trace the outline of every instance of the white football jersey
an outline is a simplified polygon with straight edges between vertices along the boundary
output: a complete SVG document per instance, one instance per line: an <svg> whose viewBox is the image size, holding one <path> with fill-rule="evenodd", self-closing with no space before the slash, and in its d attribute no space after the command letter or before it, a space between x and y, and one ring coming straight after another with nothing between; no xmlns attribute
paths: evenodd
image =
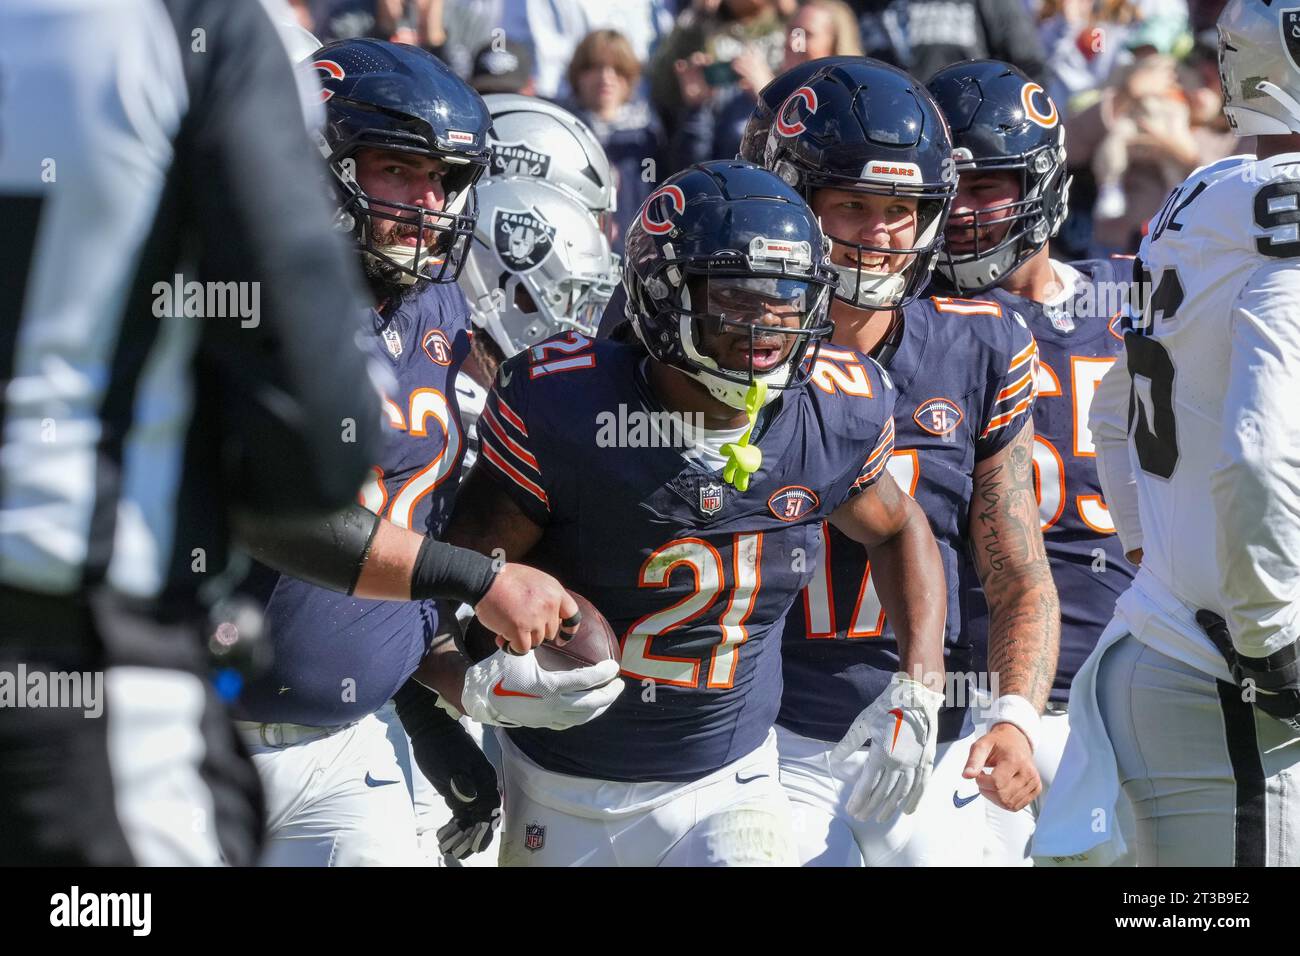
<svg viewBox="0 0 1300 956"><path fill-rule="evenodd" d="M1223 661L1193 619L1201 607L1224 615L1239 651L1260 657L1296 639L1300 621L1300 435L1290 418L1300 407L1300 153L1258 160L1238 155L1199 170L1173 192L1149 225L1135 264L1144 286L1142 312L1133 316L1124 354L1104 379L1093 402L1091 419L1104 491L1126 551L1143 548L1141 572L1118 606L1139 639L1206 672L1226 676Z"/></svg>

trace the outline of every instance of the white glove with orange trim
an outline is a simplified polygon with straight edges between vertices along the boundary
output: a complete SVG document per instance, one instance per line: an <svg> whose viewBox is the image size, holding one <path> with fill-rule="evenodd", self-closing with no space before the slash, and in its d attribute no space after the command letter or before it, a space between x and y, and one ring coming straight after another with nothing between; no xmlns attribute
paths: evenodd
<svg viewBox="0 0 1300 956"><path fill-rule="evenodd" d="M870 740L868 760L851 793L846 805L848 812L858 820L884 822L901 810L910 814L916 810L932 772L937 744L937 720L944 696L897 672L885 691L857 717L845 735L831 752L831 760L845 760Z"/></svg>
<svg viewBox="0 0 1300 956"><path fill-rule="evenodd" d="M508 727L525 727L562 730L586 723L604 713L623 690L618 663L612 660L568 671L548 671L540 668L535 653L515 655L499 650L466 670L462 693L465 713L480 723Z"/></svg>

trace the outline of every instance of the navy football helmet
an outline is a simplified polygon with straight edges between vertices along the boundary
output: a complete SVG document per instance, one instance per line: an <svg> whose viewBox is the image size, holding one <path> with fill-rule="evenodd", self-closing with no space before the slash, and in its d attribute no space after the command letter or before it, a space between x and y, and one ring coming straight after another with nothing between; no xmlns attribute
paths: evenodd
<svg viewBox="0 0 1300 956"><path fill-rule="evenodd" d="M831 240L856 252L857 265L833 265L839 276L836 296L856 306L871 309L896 308L916 298L927 284L956 185L949 135L942 115L924 88L904 71L864 57L832 57L801 64L769 83L760 94L760 101L742 138L742 157L776 173L811 202L817 189L832 188L916 199L917 235L914 246L900 249L865 246L848 237L829 235ZM861 258L883 255L911 257L899 273L875 272L861 266Z"/></svg>
<svg viewBox="0 0 1300 956"><path fill-rule="evenodd" d="M1020 174L1020 199L964 215L950 230L950 240L955 229L974 246L968 250L945 249L936 269L955 290L968 295L994 287L1038 251L1057 232L1067 216L1070 181L1065 169L1064 128L1055 105L1042 87L1012 65L994 60L971 60L949 66L935 74L926 85L943 112L951 130L959 174L1008 170ZM990 229L1007 225L1005 235L994 241L987 239Z"/></svg>
<svg viewBox="0 0 1300 956"><path fill-rule="evenodd" d="M827 316L835 275L828 264L828 247L815 216L798 193L772 174L749 163L736 160L700 163L670 177L647 199L626 237L624 279L632 327L653 358L680 370L705 385L715 398L735 409L745 409L750 388L759 381L767 385L767 401L780 389L801 387L808 380L820 343L833 329ZM726 357L710 354L708 341L728 336L733 346Z"/></svg>
<svg viewBox="0 0 1300 956"><path fill-rule="evenodd" d="M863 58L855 56L834 56L810 60L789 69L772 80L762 91L756 106L743 132L738 157L760 164L764 146L778 107L809 78L829 66L845 63L859 62Z"/></svg>
<svg viewBox="0 0 1300 956"><path fill-rule="evenodd" d="M336 224L351 232L361 250L388 280L405 285L421 280L452 283L461 272L477 215L473 186L486 169L490 155L488 137L492 119L481 97L433 55L413 46L359 37L329 44L314 53L312 63L321 82L327 117L320 149L327 156L339 202ZM437 211L365 194L355 180L355 153L368 147L441 159L449 167L441 182L446 196L443 210ZM389 243L381 246L374 240L374 220L396 221L412 229L416 244Z"/></svg>

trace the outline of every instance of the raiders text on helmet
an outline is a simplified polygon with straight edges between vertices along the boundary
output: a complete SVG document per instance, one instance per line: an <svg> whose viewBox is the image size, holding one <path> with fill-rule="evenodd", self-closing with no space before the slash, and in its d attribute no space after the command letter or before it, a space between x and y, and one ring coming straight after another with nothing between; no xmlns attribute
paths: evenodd
<svg viewBox="0 0 1300 956"><path fill-rule="evenodd" d="M1054 103L1044 90L1015 67L995 60L970 60L949 66L935 74L926 85L944 114L950 128L959 175L981 172L1011 171L1019 175L1020 199L972 213L970 229L962 234L973 236L974 248L959 255L949 248L943 251L936 269L954 290L969 296L997 285L1044 246L1066 220L1070 181L1065 168L1064 128ZM1005 235L993 243L984 238L993 229L1007 226Z"/></svg>
<svg viewBox="0 0 1300 956"><path fill-rule="evenodd" d="M917 297L928 283L956 182L948 133L943 118L923 87L904 72L877 61L860 57L831 57L804 63L778 77L764 88L742 138L741 156L774 172L811 202L817 189L831 188L911 198L916 201L916 240L911 248L885 249L862 245L855 237L829 236L833 243L856 252L855 265L834 264L839 277L836 296L855 306L872 309L895 308ZM909 261L897 272L875 272L860 264L863 257L907 255Z"/></svg>
<svg viewBox="0 0 1300 956"><path fill-rule="evenodd" d="M489 176L525 176L543 180L570 190L599 218L617 210L617 201L614 177L604 150L590 129L574 115L555 105L539 98L514 94L491 94L484 98L492 117L493 158Z"/></svg>
<svg viewBox="0 0 1300 956"><path fill-rule="evenodd" d="M330 43L316 52L314 62L328 116L320 149L328 157L340 203L335 221L350 231L365 254L392 271L396 281L412 283L423 278L442 283L455 280L463 264L475 219L474 184L487 167L490 150L487 135L492 121L481 98L433 55L412 46L362 38ZM449 166L441 182L446 196L441 212L365 194L355 180L355 155L365 147L437 158ZM403 224L417 237L414 245L391 243L381 246L374 239L373 221L386 220Z"/></svg>

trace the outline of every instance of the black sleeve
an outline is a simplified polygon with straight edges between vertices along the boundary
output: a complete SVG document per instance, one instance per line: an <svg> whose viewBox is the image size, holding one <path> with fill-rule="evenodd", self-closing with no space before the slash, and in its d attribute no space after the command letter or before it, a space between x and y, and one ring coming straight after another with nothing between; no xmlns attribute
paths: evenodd
<svg viewBox="0 0 1300 956"><path fill-rule="evenodd" d="M169 3L191 94L190 109L176 146L186 182L183 204L188 234L198 237L194 253L203 282L253 282L259 312L254 320L204 320L202 359L218 370L225 442L236 497L245 509L284 516L332 511L353 499L382 444L379 400L354 337L366 308L356 258L331 226L323 159L307 133L290 63L279 38L258 0L173 0Z"/></svg>
<svg viewBox="0 0 1300 956"><path fill-rule="evenodd" d="M1046 56L1034 20L1025 10L1020 0L978 0L990 57L1008 62L1018 67L1032 79L1041 84L1046 84Z"/></svg>

